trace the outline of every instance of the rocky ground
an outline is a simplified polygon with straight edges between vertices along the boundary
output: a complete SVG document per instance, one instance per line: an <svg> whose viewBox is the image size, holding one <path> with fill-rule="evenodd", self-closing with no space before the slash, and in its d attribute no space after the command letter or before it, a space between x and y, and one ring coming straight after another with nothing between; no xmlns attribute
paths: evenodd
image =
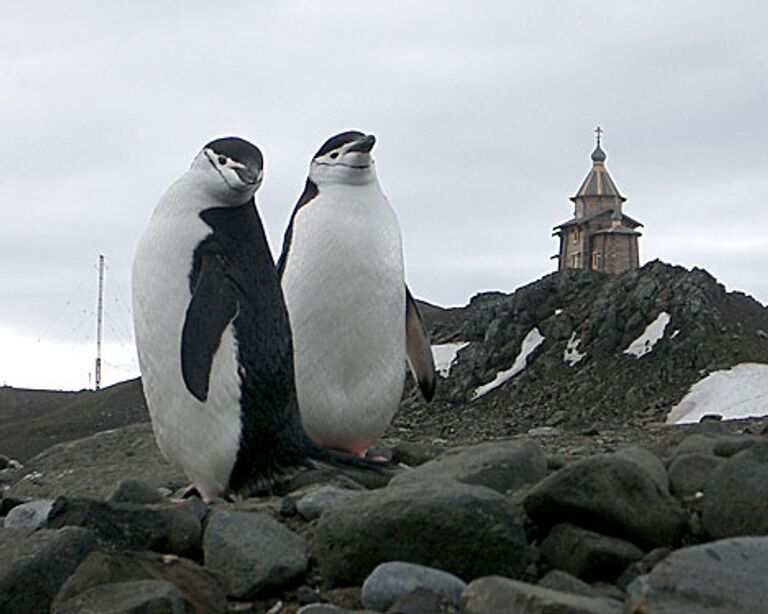
<svg viewBox="0 0 768 614"><path fill-rule="evenodd" d="M391 456L395 467L381 474L316 470L303 472L269 495L205 505L197 499L177 500L187 483L179 470L167 464L156 449L137 380L97 393L54 394L0 389L0 451L17 461L0 456L0 612L295 612L310 613L357 611L410 613L455 612L681 613L763 611L768 592L768 418L723 422L713 418L694 425L665 426L665 413L705 374L746 361L768 362L768 311L747 296L726 292L708 273L656 263L613 278L581 271L549 276L510 295L491 293L476 296L467 307L447 310L423 305L425 318L435 342L468 341L430 406L419 399L410 382L400 410L376 452ZM518 376L478 399L472 391L511 366L525 336L535 326L545 338ZM626 355L622 350L662 312L670 314L669 332L642 359ZM572 338L585 358L572 365L564 363L564 352Z"/></svg>
<svg viewBox="0 0 768 614"><path fill-rule="evenodd" d="M657 424L619 429L592 428L580 433L541 426L524 435L465 446L445 437L388 437L384 442L399 467L383 477L321 470L305 472L269 496L205 505L196 499L173 501L185 484L183 476L159 456L148 423L123 427L52 447L21 466L0 471L5 489L0 505L5 527L0 530L0 612L230 612L339 612L365 609L376 612L761 612L768 559L768 419L672 426Z"/></svg>

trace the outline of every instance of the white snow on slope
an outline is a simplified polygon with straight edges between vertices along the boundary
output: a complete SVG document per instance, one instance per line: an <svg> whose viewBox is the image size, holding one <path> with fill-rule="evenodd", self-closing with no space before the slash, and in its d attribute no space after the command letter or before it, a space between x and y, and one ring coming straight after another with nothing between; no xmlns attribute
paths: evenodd
<svg viewBox="0 0 768 614"><path fill-rule="evenodd" d="M648 325L642 335L633 341L624 351L625 354L630 354L639 358L652 351L653 347L664 335L665 329L670 320L670 315L666 312L661 312L653 322Z"/></svg>
<svg viewBox="0 0 768 614"><path fill-rule="evenodd" d="M725 419L734 419L757 416L768 415L768 365L759 363L741 363L730 369L713 372L692 386L688 394L669 412L666 422L670 424L696 423L706 414L719 414Z"/></svg>
<svg viewBox="0 0 768 614"><path fill-rule="evenodd" d="M578 347L581 341L580 339L576 337L576 332L574 331L571 336L564 352L563 359L569 366L573 366L582 360L587 355L578 351Z"/></svg>
<svg viewBox="0 0 768 614"><path fill-rule="evenodd" d="M436 370L441 377L446 378L450 375L450 370L456 359L458 351L469 345L469 342L458 342L433 345L431 347Z"/></svg>
<svg viewBox="0 0 768 614"><path fill-rule="evenodd" d="M522 371L526 366L528 357L545 339L536 326L526 336L522 342L520 351L515 360L511 368L497 373L494 380L475 389L472 398L474 400L482 396L501 385Z"/></svg>

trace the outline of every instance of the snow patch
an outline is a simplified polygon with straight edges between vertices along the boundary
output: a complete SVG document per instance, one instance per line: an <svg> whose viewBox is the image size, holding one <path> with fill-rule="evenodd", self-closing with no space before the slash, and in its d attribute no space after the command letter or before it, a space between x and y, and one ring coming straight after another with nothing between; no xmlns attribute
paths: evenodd
<svg viewBox="0 0 768 614"><path fill-rule="evenodd" d="M574 330L567 344L563 357L564 361L570 366L573 366L582 360L587 355L578 351L578 346L582 340L576 337L576 333Z"/></svg>
<svg viewBox="0 0 768 614"><path fill-rule="evenodd" d="M458 342L433 345L431 347L436 370L441 377L446 378L449 376L451 367L453 366L457 357L458 351L469 345L469 342Z"/></svg>
<svg viewBox="0 0 768 614"><path fill-rule="evenodd" d="M528 357L545 339L536 326L526 335L522 342L520 351L515 360L511 368L497 373L494 380L475 389L472 396L472 401L482 396L501 385L522 371L526 366Z"/></svg>
<svg viewBox="0 0 768 614"><path fill-rule="evenodd" d="M665 329L670 320L670 315L666 312L661 312L654 321L647 326L642 335L633 341L624 351L625 354L629 354L639 358L652 351L656 343L663 337Z"/></svg>
<svg viewBox="0 0 768 614"><path fill-rule="evenodd" d="M706 414L720 414L725 420L768 415L768 365L760 363L741 363L728 370L715 371L693 385L688 393L669 413L666 420L668 424L696 423Z"/></svg>
<svg viewBox="0 0 768 614"><path fill-rule="evenodd" d="M554 310L554 315L559 315L563 313L563 309L559 308Z"/></svg>

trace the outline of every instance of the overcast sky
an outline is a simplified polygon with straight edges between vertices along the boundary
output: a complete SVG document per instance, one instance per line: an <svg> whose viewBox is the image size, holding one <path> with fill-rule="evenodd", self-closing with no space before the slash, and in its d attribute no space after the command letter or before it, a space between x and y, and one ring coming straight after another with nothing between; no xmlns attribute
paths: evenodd
<svg viewBox="0 0 768 614"><path fill-rule="evenodd" d="M311 155L328 136L350 128L375 133L378 176L399 216L405 243L408 282L415 295L441 305L461 305L481 290L511 291L554 270L552 227L572 217L572 197L589 169L596 124L603 127L608 170L627 200L624 211L642 223L641 263L654 259L708 270L726 285L768 303L768 38L768 5L759 1L536 2L500 1L349 2L318 0L267 2L0 2L0 199L3 215L0 233L0 384L76 389L87 385L93 362L97 254L107 255L106 383L136 374L130 335L130 268L133 249L159 196L185 169L203 144L218 136L237 134L257 143L266 156L266 181L256 197L275 256L279 254L284 228L302 187Z"/></svg>

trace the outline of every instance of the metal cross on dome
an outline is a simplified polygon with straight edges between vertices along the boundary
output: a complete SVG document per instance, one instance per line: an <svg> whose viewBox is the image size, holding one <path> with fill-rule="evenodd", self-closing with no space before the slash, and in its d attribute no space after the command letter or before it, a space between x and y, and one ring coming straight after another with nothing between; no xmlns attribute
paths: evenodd
<svg viewBox="0 0 768 614"><path fill-rule="evenodd" d="M597 145L599 148L601 140L601 135L603 131L603 129L599 126L597 126L595 130L595 131L597 135Z"/></svg>

